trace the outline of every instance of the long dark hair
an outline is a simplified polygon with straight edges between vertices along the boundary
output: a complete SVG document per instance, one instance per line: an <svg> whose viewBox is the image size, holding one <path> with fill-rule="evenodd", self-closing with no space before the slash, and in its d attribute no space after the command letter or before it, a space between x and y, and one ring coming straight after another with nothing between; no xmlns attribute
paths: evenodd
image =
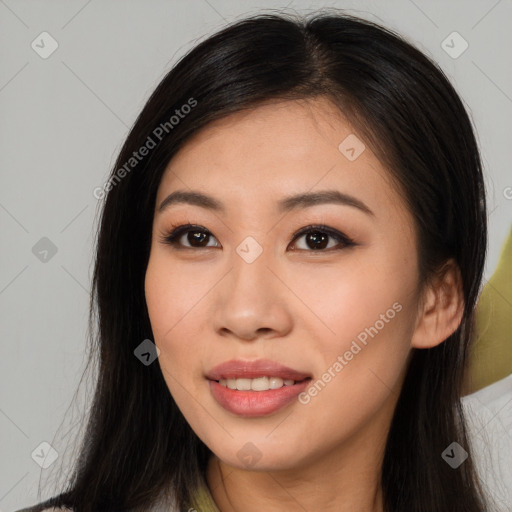
<svg viewBox="0 0 512 512"><path fill-rule="evenodd" d="M487 241L485 196L480 156L471 121L457 93L438 65L400 36L376 24L332 10L307 16L262 14L235 22L197 45L171 69L148 100L130 132L113 169L108 185L100 193L106 195L99 229L91 306L91 329L98 325L98 332L92 336L98 365L98 380L84 443L68 488L56 501L79 512L133 509L146 510L166 488L172 489L181 510L195 504L196 491L205 485L205 468L211 453L187 423L171 397L158 364L144 366L134 355L134 350L145 338L153 339L145 301L144 282L150 249L153 214L157 189L166 166L187 140L210 122L273 99L305 99L323 95L333 100L369 147L386 166L415 218L422 283L428 281L450 257L460 267L465 305L462 323L454 334L434 349L414 350L387 440L381 480L387 512L483 512L482 492L475 474L460 401L461 383L472 332L473 312L480 288ZM455 440L471 455L458 469L452 469L440 455ZM155 146L133 166L126 163L151 139Z"/></svg>

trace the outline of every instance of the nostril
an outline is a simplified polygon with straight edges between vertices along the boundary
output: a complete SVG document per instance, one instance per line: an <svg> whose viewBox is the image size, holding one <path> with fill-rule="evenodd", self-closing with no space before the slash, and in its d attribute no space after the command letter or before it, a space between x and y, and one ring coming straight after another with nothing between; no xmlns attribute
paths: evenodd
<svg viewBox="0 0 512 512"><path fill-rule="evenodd" d="M272 331L272 329L270 328L259 328L257 331L257 333L262 334L267 334L267 333Z"/></svg>

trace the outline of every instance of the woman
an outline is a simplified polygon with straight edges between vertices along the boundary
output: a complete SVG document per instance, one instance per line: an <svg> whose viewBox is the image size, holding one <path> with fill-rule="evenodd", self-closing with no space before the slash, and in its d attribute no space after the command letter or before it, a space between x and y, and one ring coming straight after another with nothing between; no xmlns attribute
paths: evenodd
<svg viewBox="0 0 512 512"><path fill-rule="evenodd" d="M98 382L85 441L67 491L41 507L66 507L75 511L132 510L283 510L445 512L487 510L475 471L460 402L461 383L472 332L474 309L480 288L487 236L485 197L480 158L471 123L458 95L437 65L397 35L373 23L332 12L297 20L289 16L261 15L234 23L195 47L163 79L140 114L123 147L108 183L97 194L105 197L93 284L98 316Z"/></svg>

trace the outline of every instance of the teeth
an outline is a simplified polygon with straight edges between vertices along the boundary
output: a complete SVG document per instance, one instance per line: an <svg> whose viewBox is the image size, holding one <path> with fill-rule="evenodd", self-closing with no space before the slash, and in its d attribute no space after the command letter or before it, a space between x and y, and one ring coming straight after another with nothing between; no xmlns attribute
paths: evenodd
<svg viewBox="0 0 512 512"><path fill-rule="evenodd" d="M277 389L283 386L284 380L278 377L271 377L269 380L269 388L272 389Z"/></svg>
<svg viewBox="0 0 512 512"><path fill-rule="evenodd" d="M284 386L290 386L296 383L294 380L288 379L284 380L278 377L265 377L267 376L250 379L246 378L228 379L220 379L219 383L224 386L234 390L246 391L250 390L255 391L264 391L272 389L278 389Z"/></svg>
<svg viewBox="0 0 512 512"><path fill-rule="evenodd" d="M266 377L259 377L261 378L256 378L251 380L251 389L254 391L258 391L269 390L270 388L269 383L269 379Z"/></svg>
<svg viewBox="0 0 512 512"><path fill-rule="evenodd" d="M239 390L244 391L251 390L251 379L241 378L237 379L236 380L236 389Z"/></svg>

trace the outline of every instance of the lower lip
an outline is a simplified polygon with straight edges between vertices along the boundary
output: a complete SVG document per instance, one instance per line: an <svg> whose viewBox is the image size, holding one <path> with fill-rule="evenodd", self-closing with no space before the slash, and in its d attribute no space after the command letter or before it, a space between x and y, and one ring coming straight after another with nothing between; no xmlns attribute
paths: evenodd
<svg viewBox="0 0 512 512"><path fill-rule="evenodd" d="M263 416L271 414L283 408L291 403L308 385L311 379L307 379L290 386L283 386L277 389L264 391L245 391L233 390L220 384L215 381L210 381L210 389L213 396L222 407L228 411L239 416L252 417Z"/></svg>

